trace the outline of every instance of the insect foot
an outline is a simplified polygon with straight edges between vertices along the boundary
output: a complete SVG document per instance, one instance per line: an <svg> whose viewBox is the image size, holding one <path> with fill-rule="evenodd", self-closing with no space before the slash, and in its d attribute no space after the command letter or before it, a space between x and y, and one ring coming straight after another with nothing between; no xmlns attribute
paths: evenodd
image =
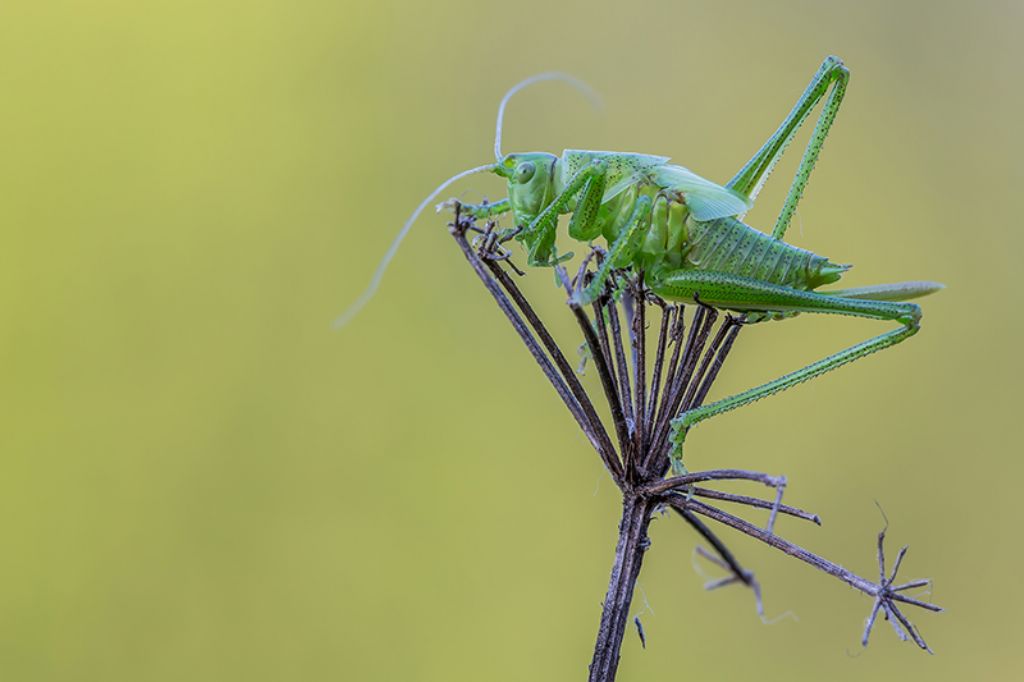
<svg viewBox="0 0 1024 682"><path fill-rule="evenodd" d="M587 289L581 291L577 290L569 297L568 301L569 307L581 308L591 304L600 296Z"/></svg>
<svg viewBox="0 0 1024 682"><path fill-rule="evenodd" d="M915 331L915 332L920 329L920 323L922 316L921 307L914 303L908 303L904 305L907 307L907 311L904 315L900 317L900 322Z"/></svg>
<svg viewBox="0 0 1024 682"><path fill-rule="evenodd" d="M685 413L670 422L670 442L672 445L670 456L672 469L675 475L682 475L686 473L686 469L683 463L683 447L685 438L690 425L687 419L689 413Z"/></svg>
<svg viewBox="0 0 1024 682"><path fill-rule="evenodd" d="M461 209L462 205L458 199L451 198L435 205L435 209L438 214L449 210L454 212ZM467 211L468 215L472 215L472 211ZM468 209L473 207L467 206Z"/></svg>

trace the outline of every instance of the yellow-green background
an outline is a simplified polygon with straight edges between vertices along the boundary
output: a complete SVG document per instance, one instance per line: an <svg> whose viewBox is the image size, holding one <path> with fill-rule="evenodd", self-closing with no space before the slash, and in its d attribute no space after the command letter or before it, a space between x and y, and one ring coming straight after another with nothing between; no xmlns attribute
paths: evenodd
<svg viewBox="0 0 1024 682"><path fill-rule="evenodd" d="M10 680L571 680L585 676L614 541L618 500L596 457L453 247L441 217L426 215L406 244L373 304L347 330L331 332L330 321L358 293L401 222L432 186L457 171L490 160L495 105L507 86L534 72L563 68L602 91L607 108L597 115L574 93L549 83L523 94L509 109L506 149L604 148L665 154L715 180L726 180L776 126L825 54L841 54L854 73L848 96L789 237L796 243L855 266L849 284L932 277L950 288L925 302L924 330L905 345L698 428L689 443L690 467L742 466L789 474L789 499L824 515L823 529L783 523L785 534L870 577L881 502L890 517L893 549L909 541L906 577L932 576L945 615L912 614L939 655L928 658L881 626L866 654L857 645L868 599L746 538L726 534L764 583L768 615L797 614L765 627L742 590L705 593L690 561L695 537L675 518L657 519L643 576L647 650L628 632L621 667L622 680L1015 679L1022 674L1019 401L1022 110L1019 2L633 2L602 5L543 2L58 2L7 0L0 9L0 676ZM715 392L746 387L881 329L877 323L807 317L744 332ZM556 330L571 337L571 323L545 272L529 281ZM770 225L795 162L787 160L749 218ZM479 177L456 189L468 198L501 193L498 180Z"/></svg>

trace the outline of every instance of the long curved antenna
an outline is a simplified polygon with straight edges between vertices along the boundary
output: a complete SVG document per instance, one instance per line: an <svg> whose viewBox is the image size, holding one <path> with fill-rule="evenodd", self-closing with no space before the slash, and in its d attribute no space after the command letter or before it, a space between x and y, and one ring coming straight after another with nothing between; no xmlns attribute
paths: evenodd
<svg viewBox="0 0 1024 682"><path fill-rule="evenodd" d="M375 294L382 280L386 270L402 242L410 231L412 226L423 210L439 194L449 186L459 180L470 175L494 169L494 164L488 164L458 173L445 181L428 195L418 206L403 226L378 265L369 284L366 289L353 304L348 307L335 321L333 326L336 330L347 324L369 301Z"/></svg>
<svg viewBox="0 0 1024 682"><path fill-rule="evenodd" d="M596 108L600 108L601 102L599 95L586 83L568 74L560 72L544 72L530 77L518 83L508 90L500 102L497 117L494 149L496 160L500 162L503 157L501 150L501 142L504 112L511 97L524 88L535 83L548 80L560 80L568 83L584 94Z"/></svg>

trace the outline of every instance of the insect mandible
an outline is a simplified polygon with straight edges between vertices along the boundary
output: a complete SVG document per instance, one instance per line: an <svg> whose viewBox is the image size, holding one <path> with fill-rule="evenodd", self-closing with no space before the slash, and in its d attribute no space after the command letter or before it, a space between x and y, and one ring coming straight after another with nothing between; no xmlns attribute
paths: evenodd
<svg viewBox="0 0 1024 682"><path fill-rule="evenodd" d="M382 260L367 291L336 323L343 326L373 295L390 260L421 211L452 183L475 173L490 172L507 179L507 199L476 205L461 204L461 210L477 218L491 218L511 213L516 228L507 232L524 245L530 266L553 266L572 255L558 256L555 244L560 215L569 214L568 233L572 240L587 243L600 237L607 242L607 253L591 282L573 295L575 304L589 304L601 294L615 269L642 273L646 287L665 300L703 305L744 313L750 322L787 318L803 312L848 315L896 322L900 326L761 385L683 413L672 421L673 468L681 472L683 442L692 425L786 389L909 338L919 330L921 309L907 300L935 292L944 285L920 281L821 291L817 289L837 282L849 267L782 241L842 102L850 73L838 57L827 57L781 125L729 182L721 186L657 155L566 149L560 157L544 152L501 154L502 121L507 102L518 90L542 80L562 79L588 92L584 84L564 74L546 73L525 80L508 91L499 105L495 139L495 162L464 171L444 182L417 207ZM741 220L803 123L823 99L822 108L771 234L761 232Z"/></svg>

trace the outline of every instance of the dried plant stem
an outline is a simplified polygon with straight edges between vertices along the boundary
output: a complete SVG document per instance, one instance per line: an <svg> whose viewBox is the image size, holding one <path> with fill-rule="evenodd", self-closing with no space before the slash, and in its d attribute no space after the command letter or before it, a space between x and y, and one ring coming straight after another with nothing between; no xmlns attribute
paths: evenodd
<svg viewBox="0 0 1024 682"><path fill-rule="evenodd" d="M508 293L522 312L554 361L573 395L579 404L591 430L600 444L598 451L610 469L622 469L615 457L615 449L588 395L562 352L525 297L508 274L500 266L497 261L487 260L486 263L496 279Z"/></svg>
<svg viewBox="0 0 1024 682"><path fill-rule="evenodd" d="M878 585L857 575L841 566L829 561L748 522L731 514L679 494L674 494L666 500L673 508L695 512L738 530L843 581L870 596L876 596Z"/></svg>
<svg viewBox="0 0 1024 682"><path fill-rule="evenodd" d="M879 581L873 582L776 535L774 527L780 514L822 524L818 515L781 503L787 479L760 472L735 469L718 469L665 478L669 468L669 433L672 422L684 412L702 406L746 320L727 314L712 336L719 314L708 306L696 305L687 328L683 305L665 303L644 288L643 274L615 271L605 291L590 307L592 318L574 295L586 287L605 254L597 247L586 257L574 281L559 265L555 267L568 295L570 308L596 369L609 410L614 442L598 413L591 398L556 341L505 267L522 274L509 260L509 253L502 249L492 223L481 229L455 205L456 217L449 229L470 265L508 320L591 444L624 495L617 545L589 672L589 682L614 681L634 589L648 545L648 528L655 510L667 506L676 511L713 549L713 554L699 547L699 553L729 574L707 584L707 590L738 582L753 589L761 616L760 585L703 519L713 521L744 533L837 578L875 599L862 638L864 645L880 612L889 620L898 636L928 650L922 636L898 608L897 602L939 612L940 607L903 594L905 590L927 586L927 579L894 584L907 549L899 551L890 575L886 575L882 531L878 539ZM695 485L729 480L758 482L776 491L770 500ZM718 500L769 513L764 528L700 500ZM661 310L653 364L647 361L648 308ZM467 231L479 234L478 247L468 243Z"/></svg>
<svg viewBox="0 0 1024 682"><path fill-rule="evenodd" d="M621 466L612 451L607 450L601 440L607 441L607 434L602 438L603 427L599 432L589 420L584 408L570 390L564 376L560 375L539 345L522 319L496 281L488 275L486 268L466 239L464 229L457 220L450 230L473 269L492 295L556 391L574 417L592 445L602 458L616 482L620 482L622 475ZM567 363L563 363L567 376L572 376L572 372Z"/></svg>
<svg viewBox="0 0 1024 682"><path fill-rule="evenodd" d="M754 497L740 495L699 487L691 487L688 492L694 496L738 503L757 508L768 509L775 509L780 513L810 521L820 526L822 521L818 515L787 505L771 503Z"/></svg>
<svg viewBox="0 0 1024 682"><path fill-rule="evenodd" d="M653 501L637 496L627 495L624 499L618 539L609 584L602 611L594 653L589 669L589 682L600 682L614 680L620 656L621 645L628 623L628 615L635 585L641 569L644 554L649 546L647 532L653 509Z"/></svg>

